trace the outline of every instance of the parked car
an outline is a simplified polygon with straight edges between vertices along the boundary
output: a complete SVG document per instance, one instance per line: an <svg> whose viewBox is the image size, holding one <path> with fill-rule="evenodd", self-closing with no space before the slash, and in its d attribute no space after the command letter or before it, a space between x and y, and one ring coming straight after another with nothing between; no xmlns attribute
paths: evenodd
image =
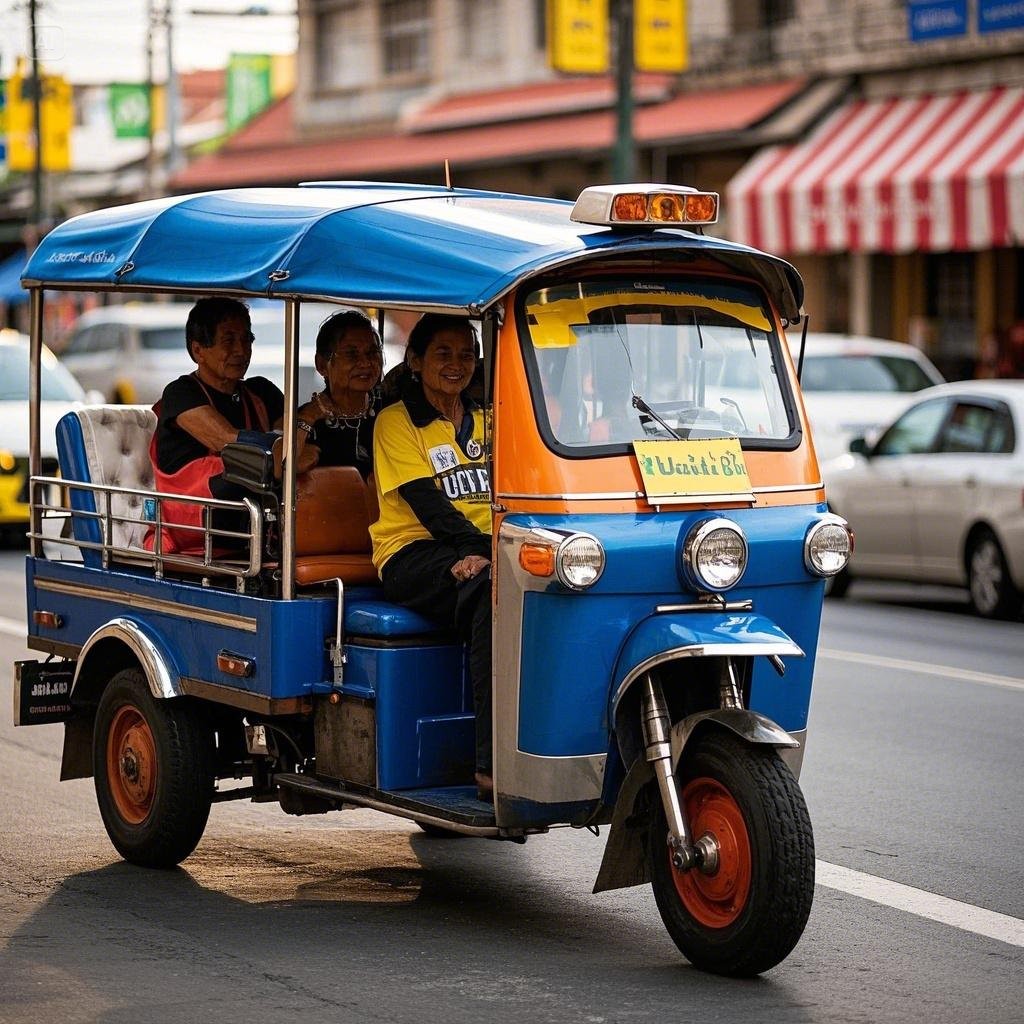
<svg viewBox="0 0 1024 1024"><path fill-rule="evenodd" d="M852 451L822 466L829 506L849 521L857 540L849 568L833 580L831 593L840 596L852 580L864 577L967 586L974 609L981 616L1011 618L1019 615L1024 591L1024 381L963 381L929 388L872 443L855 439Z"/></svg>
<svg viewBox="0 0 1024 1024"><path fill-rule="evenodd" d="M92 310L80 316L60 357L84 388L99 390L105 402L151 404L158 400L168 382L195 368L185 348L185 326L190 305L178 302L116 305ZM282 351L284 324L280 302L268 307L254 302L250 311L254 338L253 355L248 376L265 376L283 387ZM304 303L300 309L301 362L299 394L306 398L322 383L313 366L316 334L322 322L341 307L324 303ZM389 366L397 358L390 350Z"/></svg>
<svg viewBox="0 0 1024 1024"><path fill-rule="evenodd" d="M943 376L924 354L909 344L867 337L808 332L801 377L801 387L819 462L835 457L847 451L850 441L890 422L911 402L920 390L944 382ZM799 335L790 335L790 341L795 359L798 351Z"/></svg>
<svg viewBox="0 0 1024 1024"><path fill-rule="evenodd" d="M15 331L0 329L0 530L5 538L24 533L29 518L28 485L29 419L28 414L29 338ZM43 473L53 475L56 469L55 425L68 410L84 403L87 397L80 385L49 350L44 348L41 361L41 452Z"/></svg>

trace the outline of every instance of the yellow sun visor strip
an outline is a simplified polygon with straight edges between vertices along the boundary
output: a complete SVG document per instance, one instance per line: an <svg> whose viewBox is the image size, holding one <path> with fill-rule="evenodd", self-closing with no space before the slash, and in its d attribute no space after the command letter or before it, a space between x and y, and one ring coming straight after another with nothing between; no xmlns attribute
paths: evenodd
<svg viewBox="0 0 1024 1024"><path fill-rule="evenodd" d="M535 348L543 349L571 347L577 344L573 326L587 326L591 314L596 310L612 307L624 308L627 314L631 306L665 306L706 308L725 315L754 330L771 333L772 325L760 307L746 303L709 297L698 293L675 292L671 293L645 292L638 293L628 292L558 299L551 302L527 304L527 315L531 328L531 339Z"/></svg>

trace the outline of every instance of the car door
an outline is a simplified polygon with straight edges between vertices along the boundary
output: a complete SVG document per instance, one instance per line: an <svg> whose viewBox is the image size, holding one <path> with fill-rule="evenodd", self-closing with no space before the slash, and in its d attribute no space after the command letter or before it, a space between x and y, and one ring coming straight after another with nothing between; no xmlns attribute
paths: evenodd
<svg viewBox="0 0 1024 1024"><path fill-rule="evenodd" d="M994 514L1001 467L1011 457L1004 449L1012 429L1009 409L999 401L965 396L957 399L943 425L935 452L923 458L914 491L919 538L918 571L922 580L958 584L965 584L964 543L971 525ZM1019 482L1014 490L1019 495Z"/></svg>
<svg viewBox="0 0 1024 1024"><path fill-rule="evenodd" d="M941 397L927 400L913 406L888 427L868 456L862 480L845 495L843 511L855 533L855 572L886 578L909 579L915 578L919 544L915 496L916 481L922 471L922 464L934 449L950 405L949 398Z"/></svg>

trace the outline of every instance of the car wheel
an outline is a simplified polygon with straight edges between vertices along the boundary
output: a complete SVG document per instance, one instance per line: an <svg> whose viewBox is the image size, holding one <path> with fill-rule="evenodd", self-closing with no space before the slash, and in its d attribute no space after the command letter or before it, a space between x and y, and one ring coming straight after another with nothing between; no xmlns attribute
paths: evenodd
<svg viewBox="0 0 1024 1024"><path fill-rule="evenodd" d="M970 544L967 560L967 571L971 605L977 614L987 618L1007 619L1016 617L1021 607L1021 595L1012 582L1004 554L995 535L990 530L983 530L976 535Z"/></svg>

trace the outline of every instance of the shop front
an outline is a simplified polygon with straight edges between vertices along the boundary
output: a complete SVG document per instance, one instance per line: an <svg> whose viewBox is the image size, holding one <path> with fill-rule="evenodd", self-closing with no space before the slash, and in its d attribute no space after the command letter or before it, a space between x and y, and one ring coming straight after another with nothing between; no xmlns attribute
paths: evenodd
<svg viewBox="0 0 1024 1024"><path fill-rule="evenodd" d="M827 311L814 327L891 337L921 346L950 378L994 375L1014 325L1024 318L1024 87L997 86L985 89L852 100L837 108L803 142L761 149L726 187L729 236L792 259L808 283L807 308Z"/></svg>

